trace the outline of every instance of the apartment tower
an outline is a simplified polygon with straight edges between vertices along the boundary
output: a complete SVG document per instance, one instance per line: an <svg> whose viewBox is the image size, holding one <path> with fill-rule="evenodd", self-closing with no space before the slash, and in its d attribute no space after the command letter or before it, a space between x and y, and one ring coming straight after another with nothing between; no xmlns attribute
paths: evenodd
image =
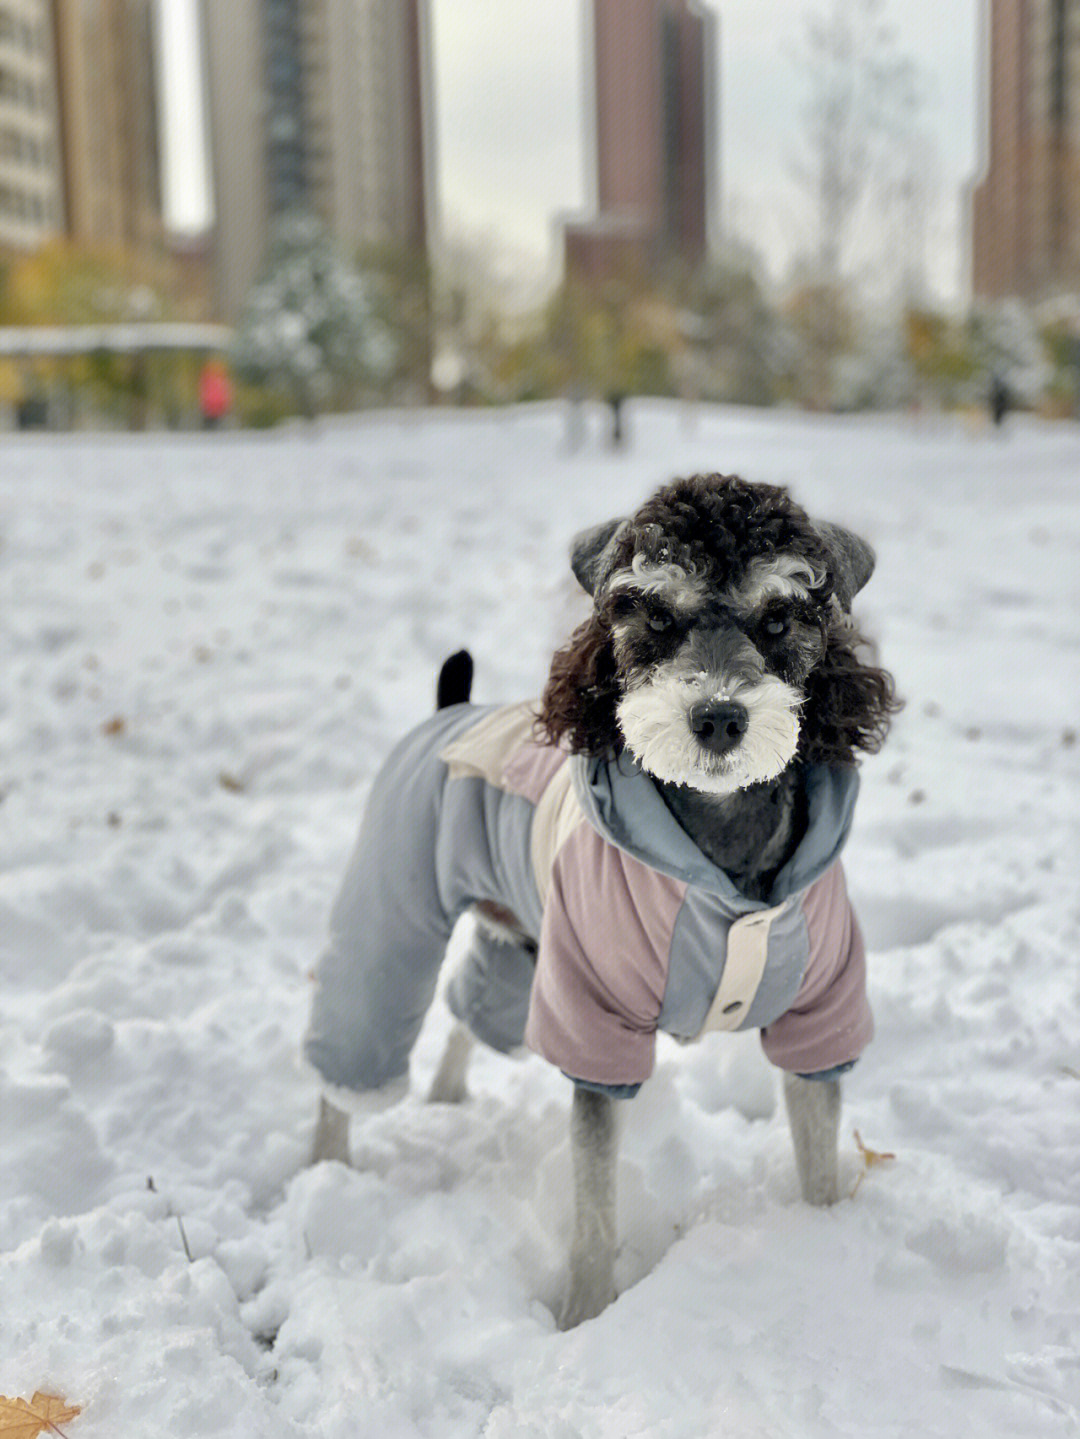
<svg viewBox="0 0 1080 1439"><path fill-rule="evenodd" d="M984 50L988 67L988 153L984 176L974 195L972 250L973 293L988 298L1013 296L1035 301L1080 288L1080 0L989 0L989 27Z"/></svg>
<svg viewBox="0 0 1080 1439"><path fill-rule="evenodd" d="M154 0L52 0L66 234L77 243L119 245L132 249L154 247L162 241L163 231L155 52Z"/></svg>
<svg viewBox="0 0 1080 1439"><path fill-rule="evenodd" d="M54 48L48 0L10 0L0 5L0 247L18 251L31 249L62 230L64 208Z"/></svg>
<svg viewBox="0 0 1080 1439"><path fill-rule="evenodd" d="M593 105L596 217L569 224L566 231L567 271L591 280L622 267L655 269L671 262L694 267L705 256L713 227L717 177L715 80L717 57L717 21L711 9L692 0L592 0Z"/></svg>
<svg viewBox="0 0 1080 1439"><path fill-rule="evenodd" d="M203 0L202 10L214 183L216 290L221 317L234 320L262 260L274 218L298 207L316 212L345 251L372 243L423 251L427 240L428 71L426 0Z"/></svg>

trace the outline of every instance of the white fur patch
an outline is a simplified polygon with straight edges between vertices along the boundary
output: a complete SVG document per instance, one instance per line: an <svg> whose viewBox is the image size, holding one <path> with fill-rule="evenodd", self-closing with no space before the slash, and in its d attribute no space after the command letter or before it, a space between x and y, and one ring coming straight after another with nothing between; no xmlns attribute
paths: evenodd
<svg viewBox="0 0 1080 1439"><path fill-rule="evenodd" d="M826 578L825 574L804 558L781 553L773 556L755 558L749 565L747 575L735 596L740 604L754 610L767 599L774 597L808 599L810 589L820 586Z"/></svg>
<svg viewBox="0 0 1080 1439"><path fill-rule="evenodd" d="M662 781L684 784L703 793L726 794L778 776L795 756L799 735L799 693L777 677L765 674L760 680L720 688L715 676L699 675L684 677L660 670L657 677L629 691L618 704L617 717L626 743L644 770ZM739 745L727 754L719 756L703 747L690 728L689 714L693 705L709 699L738 701L747 710L748 726Z"/></svg>
<svg viewBox="0 0 1080 1439"><path fill-rule="evenodd" d="M633 589L643 594L659 596L673 608L688 613L700 607L707 590L704 580L692 570L672 562L658 563L649 560L639 553L634 556L629 569L618 572L609 583L609 590Z"/></svg>

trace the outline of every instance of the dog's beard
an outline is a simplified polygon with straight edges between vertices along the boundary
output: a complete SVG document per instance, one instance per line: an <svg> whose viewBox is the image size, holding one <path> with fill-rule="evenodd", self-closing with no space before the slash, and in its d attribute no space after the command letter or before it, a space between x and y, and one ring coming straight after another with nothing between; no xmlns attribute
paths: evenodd
<svg viewBox="0 0 1080 1439"><path fill-rule="evenodd" d="M777 777L793 759L798 747L800 692L773 675L765 675L753 682L741 682L725 687L709 676L689 678L662 671L627 692L617 705L617 717L626 744L643 769L658 780L684 785L702 792L723 795ZM719 756L700 743L690 727L690 710L694 704L711 699L736 700L747 711L748 725L737 747Z"/></svg>

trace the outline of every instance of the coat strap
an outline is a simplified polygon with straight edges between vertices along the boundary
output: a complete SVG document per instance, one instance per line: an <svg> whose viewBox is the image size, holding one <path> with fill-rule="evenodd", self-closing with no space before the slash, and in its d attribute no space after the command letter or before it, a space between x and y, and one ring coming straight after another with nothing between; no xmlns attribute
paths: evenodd
<svg viewBox="0 0 1080 1439"><path fill-rule="evenodd" d="M774 921L786 906L781 905L770 909L755 911L734 920L728 932L725 963L720 983L698 1037L713 1030L729 1031L738 1029L745 1020L758 989L767 962L769 934Z"/></svg>

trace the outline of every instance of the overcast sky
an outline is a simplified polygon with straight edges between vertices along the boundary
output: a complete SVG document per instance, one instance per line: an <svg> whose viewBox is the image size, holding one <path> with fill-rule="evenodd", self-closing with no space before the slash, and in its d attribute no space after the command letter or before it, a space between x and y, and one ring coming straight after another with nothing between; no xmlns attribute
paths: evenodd
<svg viewBox="0 0 1080 1439"><path fill-rule="evenodd" d="M439 209L444 227L492 233L539 270L551 252L554 216L583 207L589 192L585 138L586 72L583 0L432 0ZM720 15L721 222L758 246L777 275L810 238L802 196L793 177L805 84L795 60L803 17L829 0L724 0L713 7ZM936 172L939 199L932 218L929 257L935 288L952 295L961 287L961 194L980 163L976 69L979 0L892 0L888 8L901 45L922 67L929 85L924 120L934 136L926 170ZM163 0L168 202L171 219L180 227L197 228L208 217L207 187L201 147L190 138L198 133L193 0Z"/></svg>

